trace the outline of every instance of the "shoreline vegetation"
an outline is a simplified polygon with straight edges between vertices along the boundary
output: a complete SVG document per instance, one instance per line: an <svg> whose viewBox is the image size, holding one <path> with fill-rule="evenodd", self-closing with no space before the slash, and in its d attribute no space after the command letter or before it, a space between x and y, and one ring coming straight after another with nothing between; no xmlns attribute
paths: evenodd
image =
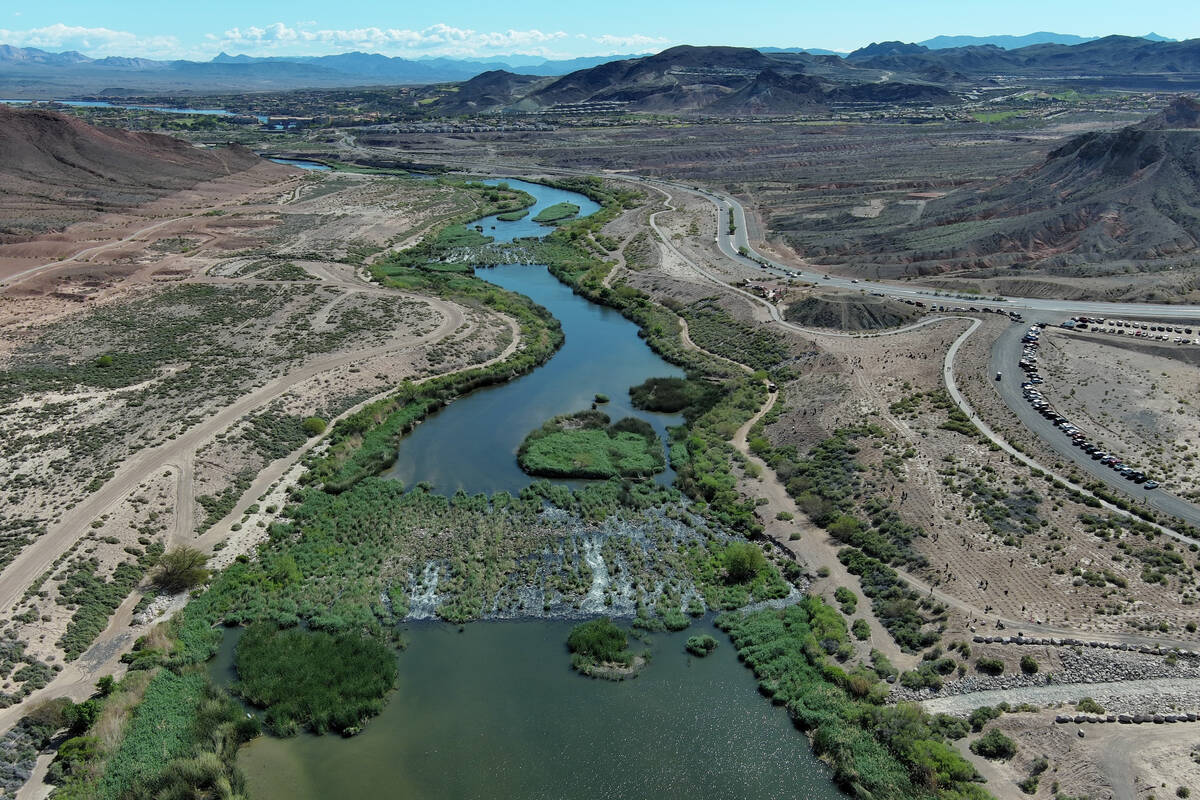
<svg viewBox="0 0 1200 800"><path fill-rule="evenodd" d="M641 194L588 177L543 182L587 195L603 207L588 217L566 220L544 239L519 244L582 297L614 308L637 324L647 344L693 379L723 380L715 393L693 384L651 384L640 401L681 406L687 424L671 431L670 457L679 489L614 479L576 491L538 481L518 494L445 496L377 477L394 461L397 441L423 417L467 391L520 376L546 361L564 341L559 323L535 302L475 278L468 264L457 268L451 258L472 220L496 213L516 213L514 193L481 184L454 184L482 194L483 207L370 268L381 284L487 306L518 320L523 347L500 364L400 386L392 395L333 425L326 453L310 457L305 475L255 556L241 556L197 591L182 612L137 641L125 659L130 671L112 696L78 732L87 740L107 724L103 747L80 742L63 768L62 798L148 798L213 787L224 797L243 799L244 781L235 764L237 746L258 733L258 724L208 678L204 665L218 650L223 626L249 626L238 658L240 693L265 709L268 728L285 734L305 727L353 734L382 705L396 678L387 668L365 683L353 676L357 664L396 663L388 640L431 570L441 619L458 624L482 617L499 599L526 607L509 586L544 585L546 602L581 603L593 582L584 542L565 534L560 520L537 530L547 506L589 522L640 520L653 549L641 552L623 536L602 543L607 563L636 563L637 628L682 630L707 607L727 611L794 591L759 546L724 532L751 536L762 531L752 499L738 493L735 465L744 460L729 440L766 400L765 378L774 355L757 360L753 376L683 344L679 315L628 284L603 285L614 263L606 260L598 231L618 214L643 202ZM846 671L829 660L827 642L846 643L845 622L811 596L784 610L722 616L722 625L768 695L787 705L799 725L812 733L814 749L834 764L838 781L861 796L985 800L973 769L942 742L953 724L909 707L896 711L880 706L887 687L865 666ZM640 668L646 659L630 652L626 633L606 618L588 621L569 649L582 666L600 672ZM542 568L531 555L552 549L564 556ZM344 664L326 681L312 681L334 657ZM678 579L690 580L701 597L686 601ZM738 333L738 355L756 340ZM784 570L790 581L802 578L794 562ZM703 338L710 313L691 328ZM646 553L655 551L665 562L646 565Z"/></svg>
<svg viewBox="0 0 1200 800"><path fill-rule="evenodd" d="M717 618L717 625L729 635L739 655L759 680L759 690L775 704L785 706L797 727L808 733L815 753L833 768L835 782L855 797L897 800L995 800L980 784L984 781L971 764L948 743L965 737L970 729L968 721L944 715L930 715L914 702L885 706L888 688L882 673L862 664L844 669L832 655L849 642L845 621L837 610L816 596L808 595L797 604L778 611L767 610L744 614L733 611Z"/></svg>
<svg viewBox="0 0 1200 800"><path fill-rule="evenodd" d="M532 476L586 479L590 478L603 479L617 477L642 480L664 470L666 465L660 440L649 423L630 416L610 425L610 416L598 411L586 410L555 417L527 435L518 450L517 458L521 469Z"/></svg>
<svg viewBox="0 0 1200 800"><path fill-rule="evenodd" d="M625 631L616 625L607 616L583 622L572 628L567 639L567 647L571 655L572 668L589 677L618 681L636 677L649 661L649 651L636 655L628 649L628 637Z"/></svg>
<svg viewBox="0 0 1200 800"><path fill-rule="evenodd" d="M543 225L554 226L576 217L581 209L579 205L567 202L562 202L547 207L534 216L532 221Z"/></svg>

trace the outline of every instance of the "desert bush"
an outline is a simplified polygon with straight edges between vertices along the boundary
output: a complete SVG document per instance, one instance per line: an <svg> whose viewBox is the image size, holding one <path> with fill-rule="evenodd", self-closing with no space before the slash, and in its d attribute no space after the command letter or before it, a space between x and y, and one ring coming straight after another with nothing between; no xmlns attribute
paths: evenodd
<svg viewBox="0 0 1200 800"><path fill-rule="evenodd" d="M1015 742L994 727L970 745L971 752L989 759L998 760L1006 760L1015 755L1017 748Z"/></svg>
<svg viewBox="0 0 1200 800"><path fill-rule="evenodd" d="M207 556L196 548L180 546L161 554L157 567L152 574L152 580L162 590L172 594L188 590L206 582L210 572L205 568Z"/></svg>

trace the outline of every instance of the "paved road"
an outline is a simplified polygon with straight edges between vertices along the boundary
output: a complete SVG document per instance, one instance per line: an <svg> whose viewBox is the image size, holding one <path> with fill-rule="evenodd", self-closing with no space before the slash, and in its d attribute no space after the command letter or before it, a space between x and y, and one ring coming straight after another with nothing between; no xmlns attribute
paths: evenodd
<svg viewBox="0 0 1200 800"><path fill-rule="evenodd" d="M995 308L1007 310L1092 315L1104 317L1118 317L1127 316L1200 321L1200 306L1132 303L1122 303L1010 297L1001 302L978 299L957 299L938 296L933 290L916 288L907 285L841 278L817 271L800 269L765 257L756 251L750 240L747 218L743 206L734 198L707 190L666 181L638 178L641 182L669 186L706 198L715 206L719 222L717 244L724 256L756 269L765 262L768 273L778 277L794 273L800 279L838 288L882 293L896 297L916 299L929 303ZM728 218L730 209L734 214L736 229L733 235L728 234ZM750 257L739 255L743 247Z"/></svg>
<svg viewBox="0 0 1200 800"><path fill-rule="evenodd" d="M1025 325L1013 325L1003 332L993 346L990 359L989 374L1002 373L1003 379L995 382L1003 402L1018 416L1024 426L1037 435L1058 454L1075 465L1082 471L1111 487L1156 510L1183 520L1200 528L1200 508L1193 504L1161 489L1149 490L1122 477L1070 443L1070 439L1050 421L1043 417L1025 401L1020 386L1025 374L1017 367L1022 351L1021 338L1027 329ZM1117 453L1120 458L1129 458L1131 462L1137 463L1137 453Z"/></svg>

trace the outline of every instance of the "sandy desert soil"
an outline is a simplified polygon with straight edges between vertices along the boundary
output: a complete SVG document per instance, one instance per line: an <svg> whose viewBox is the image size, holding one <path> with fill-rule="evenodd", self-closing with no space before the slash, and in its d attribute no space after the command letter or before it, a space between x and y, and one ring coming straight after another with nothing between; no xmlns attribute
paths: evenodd
<svg viewBox="0 0 1200 800"><path fill-rule="evenodd" d="M11 704L55 677L100 634L112 612L141 580L157 548L179 543L217 544L215 536L196 539L223 519L222 539L238 521L260 528L253 497L241 497L264 475L311 439L298 426L305 417L331 418L400 382L492 360L518 344L513 322L492 312L383 289L367 281L361 263L445 218L474 208L474 199L431 182L351 175L284 176L265 174L196 187L130 213L78 225L14 258L0 301L0 363L6 389L0 397L0 559L4 632L20 665L2 689ZM254 540L243 535L226 546L226 554Z"/></svg>
<svg viewBox="0 0 1200 800"><path fill-rule="evenodd" d="M1039 366L1046 378L1044 396L1067 416L1080 422L1106 450L1144 463L1171 490L1183 497L1200 498L1200 417L1195 406L1200 400L1200 348L1169 343L1141 343L1103 334L1077 333L1048 328L1040 349Z"/></svg>

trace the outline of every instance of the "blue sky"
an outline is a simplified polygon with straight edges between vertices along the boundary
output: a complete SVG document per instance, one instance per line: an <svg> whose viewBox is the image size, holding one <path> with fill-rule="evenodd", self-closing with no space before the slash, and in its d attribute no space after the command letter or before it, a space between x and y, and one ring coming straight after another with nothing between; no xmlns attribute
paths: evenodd
<svg viewBox="0 0 1200 800"><path fill-rule="evenodd" d="M744 46L800 46L847 50L885 39L917 41L941 34L1021 34L1042 30L1088 35L1157 33L1177 39L1200 37L1200 16L1193 0L1158 0L1147 5L1111 0L954 0L860 0L854 3L802 0L606 0L586 3L573 0L459 0L453 3L305 0L203 0L199 2L129 0L6 0L0 7L0 43L54 50L76 49L90 56L123 55L159 58L208 58L221 51L259 55L321 54L359 50L416 58L424 55L477 56L518 53L552 58L652 51L676 44L724 44Z"/></svg>

